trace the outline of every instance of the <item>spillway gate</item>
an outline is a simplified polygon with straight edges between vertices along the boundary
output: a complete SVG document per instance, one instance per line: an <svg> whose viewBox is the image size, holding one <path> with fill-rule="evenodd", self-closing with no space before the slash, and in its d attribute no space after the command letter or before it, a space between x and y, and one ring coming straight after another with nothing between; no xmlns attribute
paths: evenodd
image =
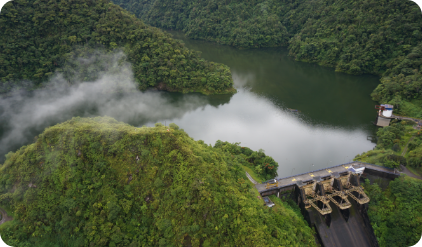
<svg viewBox="0 0 422 247"><path fill-rule="evenodd" d="M399 172L397 170L366 163L358 162L352 162L335 166L310 172L282 178L276 178L260 184L255 185L261 195L263 196L290 191L294 191L295 195L295 199L298 203L303 202L306 209L313 207L322 215L330 214L332 210L330 203L331 202L341 210L350 209L351 205L349 198L355 201L360 205L367 204L370 200L363 190L360 184L359 179L362 174L368 174L386 177L392 179L399 176Z"/></svg>
<svg viewBox="0 0 422 247"><path fill-rule="evenodd" d="M369 198L364 192L360 184L360 178L373 177L392 180L400 176L400 174L397 170L366 163L357 162L348 163L283 178L276 178L255 186L261 195L264 196L275 194L279 197L287 196L294 200L298 205L304 218L308 223L310 227L314 227L318 241L323 247L379 247L367 214Z"/></svg>

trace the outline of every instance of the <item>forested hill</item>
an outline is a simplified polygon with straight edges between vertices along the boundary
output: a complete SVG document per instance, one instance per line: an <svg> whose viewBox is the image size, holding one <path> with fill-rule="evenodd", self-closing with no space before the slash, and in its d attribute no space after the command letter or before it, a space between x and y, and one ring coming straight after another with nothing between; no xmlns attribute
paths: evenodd
<svg viewBox="0 0 422 247"><path fill-rule="evenodd" d="M345 1L323 0L306 1L302 0L286 0L282 1L254 0L247 1L235 0L207 0L203 1L183 0L150 0L146 1L130 0L114 0L114 2L131 11L151 25L164 28L182 30L191 38L207 39L239 47L263 47L288 45L290 51L297 59L314 62L336 67L338 71L354 73L373 73L380 74L397 64L396 58L406 56L422 39L422 16L421 11L417 4L411 1L393 0L365 0Z"/></svg>
<svg viewBox="0 0 422 247"><path fill-rule="evenodd" d="M272 162L265 155L255 154L249 150L245 151L250 157L244 157L239 147L218 141L214 148L201 141L195 141L176 125L137 128L106 117L98 117L93 119L76 118L49 128L37 137L35 143L23 147L14 153L9 153L4 164L0 166L0 206L11 211L15 219L0 226L0 235L7 244L13 246L209 246L315 246L315 239L296 205L283 202L277 198L277 205L272 208L265 207L256 190L247 179L241 165L253 160L258 161L261 156L263 162Z"/></svg>
<svg viewBox="0 0 422 247"><path fill-rule="evenodd" d="M24 0L15 0L7 3L2 9L0 17L0 91L5 92L10 90L17 85L21 85L23 81L30 81L39 84L45 81L56 71L71 70L72 65L66 63L74 55L87 56L96 49L110 50L122 48L126 54L141 90L150 87L158 87L172 91L215 93L233 92L232 81L229 68L224 65L206 61L200 58L199 53L187 49L178 41L172 39L170 35L158 29L145 24L127 11L116 5L106 0L75 0L71 1L47 0L28 1Z"/></svg>
<svg viewBox="0 0 422 247"><path fill-rule="evenodd" d="M221 43L245 48L254 47L262 47L286 45L291 35L287 31L286 27L282 22L282 18L289 10L298 5L298 3L255 0L246 1L238 0L218 0L214 1L208 0L202 1L184 0L113 0L113 2L134 13L140 18L151 25L167 29L172 29L183 30L190 38L211 40Z"/></svg>
<svg viewBox="0 0 422 247"><path fill-rule="evenodd" d="M422 109L417 107L418 103L405 106L410 100L421 97L422 81L420 71L422 55L418 46L422 41L422 17L421 10L416 3L408 0L315 0L311 1L299 0L283 0L279 1L267 0L205 0L201 1L187 0L112 0L117 4L134 13L147 23L161 28L182 30L191 38L208 40L244 48L287 46L291 55L300 61L314 62L326 66L335 67L336 71L354 74L368 73L384 76L382 83L373 95L374 99L386 104L397 96L393 103L402 114L422 117Z"/></svg>

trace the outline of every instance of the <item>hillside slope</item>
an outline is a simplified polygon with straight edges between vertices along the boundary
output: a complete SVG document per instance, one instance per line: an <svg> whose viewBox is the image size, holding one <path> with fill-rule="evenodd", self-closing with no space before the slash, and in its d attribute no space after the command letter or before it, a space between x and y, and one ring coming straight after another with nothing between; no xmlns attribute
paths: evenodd
<svg viewBox="0 0 422 247"><path fill-rule="evenodd" d="M243 48L251 48L281 46L287 46L290 55L299 61L312 62L335 68L339 72L354 74L368 73L382 76L381 84L373 93L373 99L381 103L392 103L401 114L422 118L421 97L422 82L420 73L422 62L421 48L422 36L422 18L421 9L413 1L393 0L362 0L346 1L322 0L306 1L300 0L290 1L252 0L248 1L232 0L207 0L203 1L183 0L112 0L117 4L134 13L147 23L161 28L182 30L191 38L208 40Z"/></svg>
<svg viewBox="0 0 422 247"><path fill-rule="evenodd" d="M416 246L421 239L422 227L422 203L420 199L422 195L422 180L402 176L390 182L384 192L376 183L371 185L368 180L364 185L366 192L370 198L368 214L380 247L411 246Z"/></svg>
<svg viewBox="0 0 422 247"><path fill-rule="evenodd" d="M107 117L99 117L91 119L76 118L49 128L37 137L35 143L21 148L15 153L9 153L4 164L0 166L0 204L13 210L15 219L1 226L0 233L7 244L14 246L278 246L311 246L315 244L312 232L302 217L287 204L274 210L263 206L263 202L249 183L240 165L240 156L236 157L220 148L208 146L201 141L195 141L175 125L136 128Z"/></svg>
<svg viewBox="0 0 422 247"><path fill-rule="evenodd" d="M314 62L333 67L340 71L354 74L367 73L381 74L401 61L412 49L422 41L422 17L420 8L413 1L391 0L368 0L342 1L325 0L305 1L301 0L293 1L278 1L258 0L242 1L238 0L196 1L190 0L174 1L160 0L146 1L124 0L114 0L115 3L131 11L151 25L163 28L183 30L191 38L211 40L239 47L253 47L288 46L290 52L297 60Z"/></svg>
<svg viewBox="0 0 422 247"><path fill-rule="evenodd" d="M244 48L277 46L286 45L291 35L287 31L286 27L282 23L282 17L297 4L285 1L281 2L257 0L244 1L238 0L224 1L226 0L208 1L210 0L202 1L184 0L180 1L172 0L143 0L139 1L135 0L114 0L113 2L134 13L140 18L151 25L167 29L172 29L183 30L189 38L204 39Z"/></svg>
<svg viewBox="0 0 422 247"><path fill-rule="evenodd" d="M2 51L0 55L0 92L8 92L16 87L29 84L22 83L27 81L34 82L36 86L45 81L55 72L63 72L66 76L73 65L67 62L75 56L88 56L98 49L112 50L122 48L132 65L136 80L142 90L152 86L171 91L189 92L194 91L205 93L220 93L235 92L233 85L229 68L224 65L206 61L200 58L199 53L187 49L178 41L172 39L170 35L150 26L146 25L125 10L105 0L98 0L88 1L76 0L71 2L54 0L53 1L41 0L34 1L16 0L7 3L2 9L0 17L0 47ZM73 78L67 78L71 84Z"/></svg>

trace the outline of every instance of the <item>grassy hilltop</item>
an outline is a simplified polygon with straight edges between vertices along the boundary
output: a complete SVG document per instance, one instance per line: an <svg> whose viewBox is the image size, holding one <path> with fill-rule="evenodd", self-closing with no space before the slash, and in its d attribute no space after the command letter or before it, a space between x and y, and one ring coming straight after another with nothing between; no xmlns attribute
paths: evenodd
<svg viewBox="0 0 422 247"><path fill-rule="evenodd" d="M47 80L56 72L62 72L65 76L69 75L75 66L82 66L69 63L75 56L88 57L98 49L109 51L122 48L132 66L138 86L142 90L152 86L163 90L184 92L221 93L235 92L233 85L229 68L225 65L206 61L200 57L198 52L188 50L178 41L172 39L170 35L158 29L145 24L125 10L106 0L98 0L86 1L82 0L66 1L55 0L51 1L41 0L33 1L13 0L3 6L0 16L0 47L2 51L0 55L0 92L7 92L17 87L28 85L28 81L38 85ZM72 83L72 78L66 78ZM88 76L85 80L93 79Z"/></svg>
<svg viewBox="0 0 422 247"><path fill-rule="evenodd" d="M312 232L298 211L279 199L275 208L264 207L262 199L257 198L258 194L247 179L241 165L253 160L259 160L259 155L251 153L249 157L225 151L229 144L218 142L217 148L209 146L200 141L195 141L175 125L137 128L106 117L76 118L49 128L37 137L35 142L7 155L7 160L0 167L0 196L1 206L12 211L15 219L1 226L0 233L7 244L14 246L235 246L311 246L315 244ZM261 155L265 162L270 161Z"/></svg>

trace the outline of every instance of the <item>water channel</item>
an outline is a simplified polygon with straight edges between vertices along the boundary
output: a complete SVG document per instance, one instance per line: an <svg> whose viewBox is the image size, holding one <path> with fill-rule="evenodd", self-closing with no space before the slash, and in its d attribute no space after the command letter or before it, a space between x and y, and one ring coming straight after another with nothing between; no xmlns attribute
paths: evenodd
<svg viewBox="0 0 422 247"><path fill-rule="evenodd" d="M371 122L375 119L374 103L370 98L370 94L379 82L378 77L369 75L356 76L333 72L334 69L306 63L296 62L289 56L286 48L273 48L250 50L241 50L204 41L186 39L181 33L172 32L175 38L182 39L188 48L201 51L204 59L228 65L231 69L235 87L239 90L237 94L207 96L199 94L188 94L157 92L134 93L108 99L102 96L97 98L91 93L80 93L71 97L69 92L53 95L0 98L0 162L4 161L5 154L31 142L44 128L69 119L74 116L86 117L107 115L135 126L153 126L155 122L169 123L174 122L182 128L193 138L212 145L218 140L240 143L254 150L263 149L267 155L271 156L279 163L278 176L282 177L332 166L351 161L355 155L371 149L376 145L366 138L375 134L375 128ZM299 110L294 112L289 109Z"/></svg>

